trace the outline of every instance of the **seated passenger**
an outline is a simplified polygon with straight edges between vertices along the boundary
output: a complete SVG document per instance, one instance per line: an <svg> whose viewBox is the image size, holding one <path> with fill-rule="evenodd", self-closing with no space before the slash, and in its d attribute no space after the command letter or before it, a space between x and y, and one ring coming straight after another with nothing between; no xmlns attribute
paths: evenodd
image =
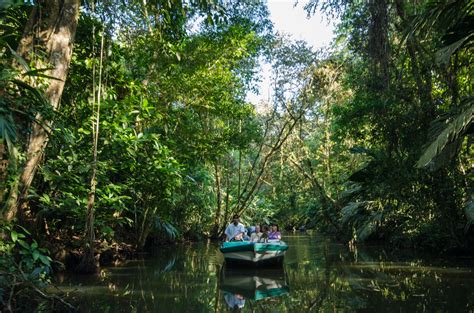
<svg viewBox="0 0 474 313"><path fill-rule="evenodd" d="M255 232L252 233L250 239L251 242L259 242L260 239L263 233L261 232L260 227L258 224L256 227L255 225Z"/></svg>
<svg viewBox="0 0 474 313"><path fill-rule="evenodd" d="M237 309L239 309L243 308L245 305L245 299L242 295L238 294L233 294L225 292L224 294L224 298L228 305L230 309L241 311Z"/></svg>
<svg viewBox="0 0 474 313"><path fill-rule="evenodd" d="M269 236L269 232L268 234L269 229L270 228L266 225L263 226L263 231L258 242L264 242L262 243L268 242Z"/></svg>
<svg viewBox="0 0 474 313"><path fill-rule="evenodd" d="M249 233L248 234L248 229L245 229L245 231L243 235L243 239L244 241L248 241L250 240L250 236L248 235Z"/></svg>
<svg viewBox="0 0 474 313"><path fill-rule="evenodd" d="M277 224L273 224L272 226L272 230L270 231L268 235L268 239L273 240L281 240L281 234L279 230L279 228Z"/></svg>
<svg viewBox="0 0 474 313"><path fill-rule="evenodd" d="M241 241L244 239L245 233L245 229L244 225L239 222L239 217L238 215L234 215L232 223L228 225L228 226L225 231L226 239L226 241Z"/></svg>
<svg viewBox="0 0 474 313"><path fill-rule="evenodd" d="M255 226L248 226L247 229L247 234L251 235L251 234L255 232Z"/></svg>

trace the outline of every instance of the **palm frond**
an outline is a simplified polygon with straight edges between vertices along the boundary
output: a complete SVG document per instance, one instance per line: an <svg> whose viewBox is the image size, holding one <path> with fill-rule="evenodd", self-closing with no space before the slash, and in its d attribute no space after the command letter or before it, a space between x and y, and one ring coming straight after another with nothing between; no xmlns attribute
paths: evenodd
<svg viewBox="0 0 474 313"><path fill-rule="evenodd" d="M471 194L470 198L467 202L464 208L464 211L467 218L470 223L474 223L474 193L472 194Z"/></svg>
<svg viewBox="0 0 474 313"><path fill-rule="evenodd" d="M174 239L178 236L179 232L172 224L158 217L157 217L155 221L155 230L162 233L170 239Z"/></svg>
<svg viewBox="0 0 474 313"><path fill-rule="evenodd" d="M377 228L375 222L371 220L367 220L362 226L361 228L357 229L357 240L360 241L364 241L368 239L372 234L374 234Z"/></svg>
<svg viewBox="0 0 474 313"><path fill-rule="evenodd" d="M412 18L411 27L406 28L408 29L402 40L404 42L410 37L425 38L435 27L445 33L441 38L442 47L437 52L437 62L443 64L447 64L452 55L458 51L464 48L468 49L472 47L471 43L474 38L474 33L472 25L473 21L474 2L469 0L452 0L450 1L430 1L426 4L422 14L417 15Z"/></svg>
<svg viewBox="0 0 474 313"><path fill-rule="evenodd" d="M422 155L416 163L416 167L421 168L431 165L433 169L438 168L443 165L456 154L457 149L456 148L459 143L474 120L474 97L469 97L460 104L466 108L450 121L444 121L446 122L445 126L436 138L424 151ZM438 165L431 164L435 159L436 158L440 158ZM433 128L437 126L435 125L440 122L440 120L434 122ZM447 153L449 157L445 157Z"/></svg>
<svg viewBox="0 0 474 313"><path fill-rule="evenodd" d="M348 186L348 188L346 190L342 191L339 198L342 199L350 199L358 195L363 189L362 185L357 183L355 183Z"/></svg>
<svg viewBox="0 0 474 313"><path fill-rule="evenodd" d="M0 139L3 139L10 151L12 147L16 141L17 132L16 131L15 123L13 119L12 115L7 112L3 112L3 110L0 110Z"/></svg>
<svg viewBox="0 0 474 313"><path fill-rule="evenodd" d="M437 51L436 56L436 62L440 64L448 64L452 55L461 48L471 41L474 37L474 33L472 33L444 47Z"/></svg>
<svg viewBox="0 0 474 313"><path fill-rule="evenodd" d="M360 214L360 210L365 204L365 202L350 202L349 204L342 208L341 212L342 216L341 221L343 224L347 224L351 222L354 222L354 219Z"/></svg>
<svg viewBox="0 0 474 313"><path fill-rule="evenodd" d="M2 0L0 3L0 9L7 9L13 7L25 5L25 1L19 0Z"/></svg>

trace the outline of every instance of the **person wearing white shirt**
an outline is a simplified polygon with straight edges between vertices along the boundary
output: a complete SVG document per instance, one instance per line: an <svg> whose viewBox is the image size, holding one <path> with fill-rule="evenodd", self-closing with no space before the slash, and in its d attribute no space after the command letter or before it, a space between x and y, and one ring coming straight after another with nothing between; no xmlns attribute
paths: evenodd
<svg viewBox="0 0 474 313"><path fill-rule="evenodd" d="M262 234L261 229L259 225L256 225L255 228L255 232L252 233L250 239L251 242L260 242L260 240L262 236L263 232Z"/></svg>
<svg viewBox="0 0 474 313"><path fill-rule="evenodd" d="M244 225L239 222L239 217L238 215L234 215L232 223L228 225L228 226L225 231L226 239L226 241L242 241L245 235L245 229Z"/></svg>
<svg viewBox="0 0 474 313"><path fill-rule="evenodd" d="M239 294L234 294L236 295L229 293L225 293L224 296L224 298L228 305L231 309L239 309L244 307L245 305L245 298Z"/></svg>

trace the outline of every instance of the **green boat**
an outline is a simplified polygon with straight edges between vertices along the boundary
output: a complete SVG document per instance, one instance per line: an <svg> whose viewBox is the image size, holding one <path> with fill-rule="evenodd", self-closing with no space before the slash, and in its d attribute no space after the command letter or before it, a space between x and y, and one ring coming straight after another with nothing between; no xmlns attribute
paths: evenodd
<svg viewBox="0 0 474 313"><path fill-rule="evenodd" d="M220 276L220 288L224 293L224 297L228 305L232 308L236 305L241 308L245 304L245 300L253 300L257 301L266 298L281 296L289 292L286 276L282 268L273 269L255 270L234 269L224 268Z"/></svg>
<svg viewBox="0 0 474 313"><path fill-rule="evenodd" d="M261 265L282 264L283 259L285 254L288 249L288 245L284 242L279 240L271 240L265 243L260 243L245 241L224 242L220 247L220 250L223 254L227 264L236 265L255 265L259 266Z"/></svg>

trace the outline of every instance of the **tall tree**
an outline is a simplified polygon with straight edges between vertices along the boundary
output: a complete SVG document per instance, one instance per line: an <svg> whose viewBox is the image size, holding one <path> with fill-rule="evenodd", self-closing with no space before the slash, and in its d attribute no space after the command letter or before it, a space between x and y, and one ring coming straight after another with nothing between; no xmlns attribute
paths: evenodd
<svg viewBox="0 0 474 313"><path fill-rule="evenodd" d="M47 86L43 94L54 111L60 107L60 101L67 75L72 54L73 46L79 15L80 0L45 0L36 2L32 10L17 50L19 56L26 60L33 69L50 69L46 72L47 76L42 83ZM24 209L22 202L27 194L43 154L44 149L48 141L49 132L53 121L49 118L44 117L41 113L37 113L35 120L30 126L31 131L29 135L26 153L26 160L18 182L10 193L9 206L5 214L5 220L11 220L15 217L24 218ZM32 84L36 87L41 87L38 85ZM18 67L22 66L19 62Z"/></svg>

